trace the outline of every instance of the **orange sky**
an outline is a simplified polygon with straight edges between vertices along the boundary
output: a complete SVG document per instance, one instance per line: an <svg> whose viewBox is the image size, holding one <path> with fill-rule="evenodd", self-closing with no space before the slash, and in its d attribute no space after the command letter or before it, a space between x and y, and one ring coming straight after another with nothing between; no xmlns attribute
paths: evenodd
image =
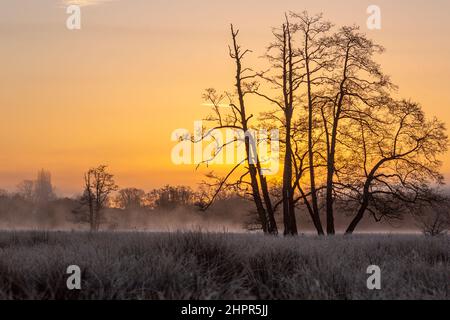
<svg viewBox="0 0 450 320"><path fill-rule="evenodd" d="M285 11L302 11L306 9L312 13L323 12L328 19L339 25L357 23L374 39L387 48L387 52L380 60L384 69L400 87L400 94L421 103L428 114L450 123L450 43L448 39L450 32L450 2L446 0L421 1L401 0L292 1L240 0L219 1L195 0L111 0L82 7L82 30L70 31L65 28L66 15L63 0L2 0L0 7L0 112L0 188L13 190L20 180L33 178L39 168L50 169L59 194L72 194L81 190L82 174L88 167L103 163L108 164L121 187L134 186L147 189L165 184L193 184L203 177L192 166L176 167L170 162L170 152L174 144L170 140L171 131L178 128L193 129L193 122L202 118L208 110L202 105L201 94L205 88L214 87L220 90L231 90L233 66L228 58L229 22L241 28L241 43L255 51L253 58L256 62L271 38L271 27L279 24ZM371 4L378 4L382 10L382 31L366 31L366 8ZM446 157L443 170L450 178L450 158ZM83 0L88 5L93 0Z"/></svg>

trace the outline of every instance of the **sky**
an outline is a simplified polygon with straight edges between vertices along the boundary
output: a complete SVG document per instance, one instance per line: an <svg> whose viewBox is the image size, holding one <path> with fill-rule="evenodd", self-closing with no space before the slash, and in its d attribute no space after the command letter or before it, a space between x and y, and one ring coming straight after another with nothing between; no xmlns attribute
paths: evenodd
<svg viewBox="0 0 450 320"><path fill-rule="evenodd" d="M209 112L202 102L203 89L214 87L220 90L231 90L233 82L233 63L228 59L229 24L233 23L241 30L241 44L255 51L249 61L257 64L271 38L271 28L280 24L285 12L307 10L311 13L323 12L325 17L338 25L358 24L374 40L386 47L387 51L379 60L384 70L399 87L399 95L420 102L428 115L450 123L450 18L450 2L446 0L341 0L297 0L293 1L243 0L214 1L210 0L1 0L0 8L0 188L13 190L21 180L33 178L41 167L50 170L59 194L70 195L81 192L83 171L99 164L107 164L121 187L135 186L147 190L167 184L195 186L202 178L201 172L195 172L195 166L175 166L171 161L171 133L178 128L193 130L194 121L201 119ZM81 30L67 30L66 25L66 6L71 3L81 4ZM366 29L367 7L376 4L382 9L382 30ZM450 155L445 155L443 172L450 179Z"/></svg>

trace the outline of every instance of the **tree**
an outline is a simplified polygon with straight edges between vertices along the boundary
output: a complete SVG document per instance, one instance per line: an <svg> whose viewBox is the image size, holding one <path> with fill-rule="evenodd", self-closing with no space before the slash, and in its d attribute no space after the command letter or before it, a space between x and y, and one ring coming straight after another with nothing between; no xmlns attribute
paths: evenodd
<svg viewBox="0 0 450 320"><path fill-rule="evenodd" d="M260 158L257 151L256 142L253 137L249 134L250 122L254 115L247 115L246 99L247 95L253 92L254 88L257 84L254 80L257 75L251 73L252 69L243 67L243 59L251 50L243 50L238 43L237 39L239 32L231 25L232 46L229 47L229 54L235 65L235 95L227 93L222 95L218 95L215 89L208 89L204 96L205 101L212 105L214 114L205 120L214 124L212 128L202 135L201 140L209 137L214 130L229 129L235 130L238 134L243 136L243 140L245 147L245 158L235 165L225 177L217 179L217 182L214 187L216 191L206 205L204 209L208 209L216 199L220 192L230 187L239 189L244 185L249 186L250 191L243 191L249 193L255 205L263 233L274 234L278 234L278 229L268 188L268 184L262 168ZM235 138L218 146L214 156L206 161L207 164L215 159L227 145L235 143ZM229 183L233 176L243 165L247 165L237 182ZM232 111L225 111L221 104L225 98L229 99L227 109ZM249 176L250 182L245 181L245 176ZM213 178L218 178L211 175L209 176ZM237 102L233 102L236 98Z"/></svg>
<svg viewBox="0 0 450 320"><path fill-rule="evenodd" d="M7 191L2 189L0 189L0 218L2 222L7 215L8 213L10 198Z"/></svg>
<svg viewBox="0 0 450 320"><path fill-rule="evenodd" d="M248 161L253 156L247 151L247 159L238 164L222 179L212 175L217 191L212 198L212 202L221 190L232 187L252 197L264 231L269 231L270 220L282 206L285 235L297 235L296 208L304 204L319 235L325 234L321 219L322 207L325 208L327 235L335 234L335 202L350 204L347 208L358 207L346 232L352 234L368 211L378 221L385 219L399 219L409 209L432 200L427 195L432 187L443 182L439 158L447 149L448 141L444 125L436 120L428 121L419 105L405 100L396 101L392 96L396 88L375 59L385 49L371 40L355 26L345 26L336 29L320 15L311 16L305 13L285 15L284 23L273 31L274 41L269 45L265 55L270 66L266 71L256 72L249 67L242 67L242 59L249 51L242 51L237 42L237 34L232 27L233 46L229 52L236 65L236 95L220 95L214 90L208 90L206 97L216 114L208 119L217 125L212 129L233 128L239 130L249 128L253 115L248 116L246 96L253 95L262 98L276 108L272 111L263 113L259 123L281 129L281 142L283 149L283 172L281 189L274 184L269 185L261 173L259 159L253 167ZM244 164L247 168L234 184L229 182ZM222 109L222 100L229 99L228 114ZM251 139L245 139L246 149L251 150ZM235 141L227 141L218 147L219 152L227 145ZM238 104L232 101L237 96Z"/></svg>
<svg viewBox="0 0 450 320"><path fill-rule="evenodd" d="M127 188L119 190L118 194L116 197L116 202L119 207L123 209L138 209L143 207L144 205L145 191L135 188Z"/></svg>
<svg viewBox="0 0 450 320"><path fill-rule="evenodd" d="M358 201L359 207L356 214L347 229L346 234L352 234L368 210L378 222L384 217L388 218L402 213L404 209L425 202L435 202L430 195L430 185L443 185L443 176L438 172L441 165L439 158L447 149L448 143L445 126L441 121L434 119L428 121L419 105L410 101L394 101L373 113L360 114L359 129L359 137L354 140L352 148L354 151L351 155L355 160L349 172L346 173L346 182L340 184L348 195Z"/></svg>
<svg viewBox="0 0 450 320"><path fill-rule="evenodd" d="M340 135L349 121L359 114L362 105L372 106L381 100L385 99L386 93L392 86L387 77L383 75L373 58L374 54L382 52L383 49L358 32L358 27L344 27L330 35L331 24L323 20L321 15L311 16L305 13L289 15L295 22L291 24L287 16L281 31L274 32L276 40L268 49L276 49L277 55L267 55L274 69L280 70L279 74L271 77L265 74L261 77L273 86L282 89L281 101L260 93L256 93L277 105L285 112L281 122L285 132L285 150L282 200L286 233L297 233L288 230L295 224L295 214L290 217L288 212L293 212L294 204L303 199L318 233L323 234L318 201L318 191L324 188L326 202L327 234L335 234L333 204L335 199L334 182L337 172L336 158L340 147ZM299 142L304 139L303 124L295 122L297 128L293 128L292 121L294 110L298 115L298 119L306 120L298 106L306 104L307 138L307 145L302 147ZM325 167L325 187L317 187L317 169ZM304 189L302 180L305 171L309 171L309 192ZM294 192L296 187L301 195L296 198ZM291 39L300 35L300 41L295 42ZM305 98L301 98L302 90Z"/></svg>
<svg viewBox="0 0 450 320"><path fill-rule="evenodd" d="M256 87L253 93L265 99L279 108L283 114L283 118L281 120L284 133L284 149L283 172L282 197L284 232L285 235L297 235L298 233L295 212L295 207L293 177L293 165L292 130L294 111L297 97L296 93L299 87L302 82L302 78L299 74L299 61L298 52L295 50L293 36L297 30L296 26L290 23L288 16L285 16L285 21L279 29L274 29L273 34L275 41L268 46L266 56L272 67L267 71L260 73L259 76L279 92L279 96L274 98L268 95L263 93Z"/></svg>
<svg viewBox="0 0 450 320"><path fill-rule="evenodd" d="M253 198L257 208L258 214L263 225L263 229L266 233L273 234L278 234L278 228L275 220L273 207L268 188L267 180L262 170L260 160L255 143L251 139L251 135L245 135L245 146L248 168L251 179L252 192ZM231 106L236 108L241 126L244 133L248 132L249 128L248 123L251 117L248 118L246 114L245 97L255 85L255 83L246 84L242 82L248 79L252 79L255 75L245 76L246 70L242 68L242 59L249 50L243 51L237 42L237 38L239 31L235 31L231 24L231 30L233 46L230 50L230 57L235 60L236 70L236 81L235 85L239 103L239 107ZM259 183L261 187L261 191L263 200L261 199ZM252 157L255 161L249 161Z"/></svg>
<svg viewBox="0 0 450 320"><path fill-rule="evenodd" d="M426 236L434 237L446 234L450 228L450 211L448 199L446 201L429 206L424 212L417 216L418 225Z"/></svg>
<svg viewBox="0 0 450 320"><path fill-rule="evenodd" d="M50 172L43 169L38 172L37 179L34 183L34 196L35 200L38 205L44 205L55 198L54 189L52 185L51 176Z"/></svg>
<svg viewBox="0 0 450 320"><path fill-rule="evenodd" d="M34 201L35 197L34 196L34 188L35 184L34 181L30 180L23 180L17 187L19 197L20 196L27 201L31 201L30 202Z"/></svg>
<svg viewBox="0 0 450 320"><path fill-rule="evenodd" d="M150 200L152 204L153 208L159 209L170 210L176 209L178 207L185 207L189 206L193 204L195 200L195 194L190 187L180 186L171 186L167 185L165 187L151 191L149 195Z"/></svg>
<svg viewBox="0 0 450 320"><path fill-rule="evenodd" d="M107 165L101 165L87 171L84 176L84 180L85 184L84 191L82 198L82 202L88 206L89 212L89 222L91 231L98 231L100 227L102 211L108 203L111 192L117 191L118 187L114 180L114 176L107 172Z"/></svg>
<svg viewBox="0 0 450 320"><path fill-rule="evenodd" d="M306 84L307 100L307 113L308 117L307 136L307 153L309 165L310 190L311 200L310 204L302 188L298 181L297 186L307 207L315 227L319 235L323 235L324 233L321 222L318 201L316 181L316 167L315 154L320 151L316 149L317 142L314 138L315 126L318 125L314 122L317 95L313 89L330 82L324 74L330 67L333 60L329 49L331 45L330 39L327 35L332 26L329 22L323 20L322 15L310 16L306 11L301 14L292 13L291 15L296 21L296 28L301 37L299 52L303 71L302 78ZM297 169L297 181L300 180L303 173L301 170L306 154L299 157L297 153L297 159L302 163L298 171Z"/></svg>
<svg viewBox="0 0 450 320"><path fill-rule="evenodd" d="M318 96L318 102L321 106L321 112L326 135L326 161L327 167L326 190L326 204L327 230L328 234L335 234L333 203L334 199L334 182L338 165L336 161L337 154L346 152L337 150L342 147L342 132L352 123L353 119L358 117L369 109L374 109L383 105L387 100L388 91L395 87L390 82L389 78L383 74L379 65L374 60L374 56L383 52L383 48L367 38L364 34L360 33L358 27L341 27L332 37L332 46L333 66L327 84L323 89L322 96Z"/></svg>

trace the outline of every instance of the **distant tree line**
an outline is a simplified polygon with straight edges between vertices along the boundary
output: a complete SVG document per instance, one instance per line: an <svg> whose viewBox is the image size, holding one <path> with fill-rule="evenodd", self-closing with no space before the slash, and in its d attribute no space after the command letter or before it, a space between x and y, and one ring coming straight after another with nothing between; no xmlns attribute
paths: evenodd
<svg viewBox="0 0 450 320"><path fill-rule="evenodd" d="M87 227L92 231L114 227L111 214L114 213L120 217L120 222L115 227L127 228L132 219L131 214L138 214L147 222L158 219L158 215L170 216L170 212L178 212L177 219L185 215L189 222L189 214L196 213L200 220L208 218L219 218L220 223L238 223L247 230L261 230L261 222L257 211L245 205L245 201L252 199L236 190L230 189L222 191L220 195L216 195L212 210L205 213L203 209L210 205L209 200L215 193L215 189L203 188L196 190L186 186L166 186L146 192L137 188L119 188L115 182L114 175L109 172L107 166L101 165L85 171L84 177L84 190L82 194L73 198L60 198L56 196L50 172L45 170L40 170L37 175L36 180L25 180L18 185L16 192L7 192L0 189L0 226L23 226L30 228L58 228L70 222L83 227ZM439 199L444 201L428 203L414 209L416 225L427 235L434 236L447 232L450 225L450 207L449 200ZM349 203L345 201L337 203L337 211L341 213L349 210ZM282 186L271 186L276 198L281 194ZM319 203L324 201L319 197ZM379 202L388 202L387 199Z"/></svg>
<svg viewBox="0 0 450 320"><path fill-rule="evenodd" d="M186 186L166 186L146 192L137 188L119 188L115 181L114 175L109 172L107 165L101 165L87 170L83 177L84 184L82 194L73 198L58 198L55 193L55 189L52 183L50 172L43 169L39 171L35 180L24 180L18 184L16 192L7 192L0 189L0 224L7 216L14 220L28 219L30 221L20 221L24 224L32 224L40 221L46 221L59 212L69 211L70 216L65 218L76 223L87 225L91 231L98 231L105 222L105 212L110 209L122 210L126 212L135 211L149 212L154 211L169 212L178 208L199 208L204 192L196 191Z"/></svg>

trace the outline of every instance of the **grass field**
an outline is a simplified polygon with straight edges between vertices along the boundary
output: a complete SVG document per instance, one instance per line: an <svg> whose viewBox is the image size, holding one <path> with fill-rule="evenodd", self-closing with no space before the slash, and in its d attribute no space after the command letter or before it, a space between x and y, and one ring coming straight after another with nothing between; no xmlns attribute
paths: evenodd
<svg viewBox="0 0 450 320"><path fill-rule="evenodd" d="M431 238L409 235L382 236L372 235L326 238L305 237L293 238L274 238L251 234L163 233L128 233L0 232L0 299L450 299L450 237ZM66 268L70 265L79 265L82 271L82 290L69 291L66 286ZM367 277L366 270L369 265L381 266L382 289L378 291L369 291L366 285Z"/></svg>

